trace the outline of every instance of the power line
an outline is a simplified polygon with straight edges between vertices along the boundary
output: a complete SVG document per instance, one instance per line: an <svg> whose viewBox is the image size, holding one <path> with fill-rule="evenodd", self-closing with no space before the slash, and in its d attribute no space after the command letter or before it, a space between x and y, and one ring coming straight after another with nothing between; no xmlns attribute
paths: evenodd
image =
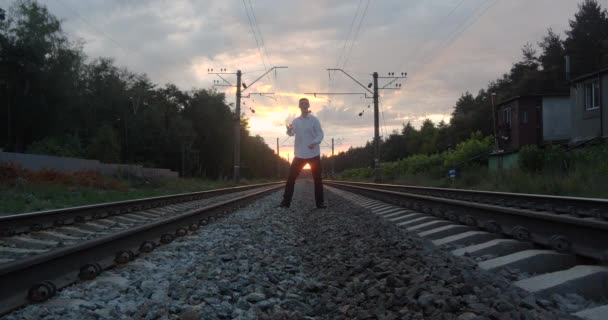
<svg viewBox="0 0 608 320"><path fill-rule="evenodd" d="M338 51L338 54L336 58L336 68L340 68L340 60L345 61L347 46L349 48L348 43L351 37L355 23L359 14L359 11L364 0L360 0L355 11L353 18L349 27L349 30L343 44L342 49ZM328 74L328 78L327 91L329 92L333 91L333 80L329 71ZM327 108L332 107L332 101L328 100ZM365 11L367 11L367 7L366 5ZM350 47L352 51L352 44ZM367 5L369 5L369 0L368 1ZM360 23L359 26L360 29ZM368 75L370 74L365 74Z"/></svg>
<svg viewBox="0 0 608 320"><path fill-rule="evenodd" d="M365 72L349 69L348 72L353 74L357 74L367 76L371 75L370 74L369 72Z"/></svg>
<svg viewBox="0 0 608 320"><path fill-rule="evenodd" d="M484 14L486 10L485 9L481 15L476 15L484 5L488 3L491 0L486 0L481 3L474 9L472 14L468 18L464 20L453 29L454 31L448 34L447 38L432 50L432 51L436 52L434 54L426 55L424 60L420 63L416 63L418 69L425 64L430 62L434 60L439 51L443 49L457 38L462 32L462 31L467 29L471 24L467 25L473 17L473 24L480 16ZM461 0L455 7L432 28L433 32L437 30L440 25L455 12L465 1ZM425 45L417 46L416 52L415 50L416 55L412 55L412 59L404 60L401 64L398 69L402 68L408 61L417 60L421 55L422 49ZM423 43L425 44L429 41L428 40ZM429 39L432 37L427 37L425 38ZM411 74L415 74L415 72L411 72Z"/></svg>
<svg viewBox="0 0 608 320"><path fill-rule="evenodd" d="M285 143L290 137L291 139L291 136L287 136L281 143L281 145Z"/></svg>
<svg viewBox="0 0 608 320"><path fill-rule="evenodd" d="M345 39L342 49L339 51L336 62L336 68L340 68L340 61L345 52L347 46L348 40L349 40L353 30L354 25L360 9L363 0L359 0L359 2L349 28L349 33L348 31L347 36Z"/></svg>
<svg viewBox="0 0 608 320"><path fill-rule="evenodd" d="M352 41L351 40L351 45L347 55L346 56L343 62L342 68L345 68L346 64L347 64L351 54L354 46L357 40L359 33L367 12L370 2L370 0L367 0L367 2L357 28L355 32L355 34Z"/></svg>
<svg viewBox="0 0 608 320"><path fill-rule="evenodd" d="M441 47L444 48L448 46L461 36L466 30L473 25L491 8L499 1L497 0L486 0L477 8L472 16L472 20L465 21L464 27L458 30L451 34ZM483 8L483 6L489 3L491 4Z"/></svg>
<svg viewBox="0 0 608 320"><path fill-rule="evenodd" d="M492 0L486 0L478 6L474 11L472 15L457 27L454 32L450 34L446 40L441 43L435 50L435 54L430 55L422 62L417 64L419 67L410 73L416 75L418 70L423 66L433 61L443 49L448 47L454 41L459 37L481 17L491 8L496 4L498 0L493 0L493 2L489 5L482 9L482 7L490 2ZM461 0L442 20L444 21L448 18L463 4L464 0ZM399 70L405 63L405 61L400 65ZM419 46L417 52L421 50ZM436 31L436 27L432 29ZM382 112L383 119L384 121L384 116Z"/></svg>
<svg viewBox="0 0 608 320"><path fill-rule="evenodd" d="M446 41L442 42L440 46L436 49L434 54L427 56L427 59L420 63L419 66L427 64L435 60L442 50L448 47L465 32L469 28L473 25L491 8L499 1L497 0L486 0L476 9L472 16L472 20L465 21L465 24L461 24L462 28L458 29L453 33L449 35ZM491 4L482 9L484 5L489 3ZM489 2L492 1L492 3Z"/></svg>
<svg viewBox="0 0 608 320"><path fill-rule="evenodd" d="M359 0L359 2L349 28L349 30L343 44L342 49L338 51L338 55L336 57L336 63L335 61L336 68L339 68L341 59L345 52L347 46L348 40L349 40L352 33L355 22L357 17L363 0ZM333 91L333 79L331 78L331 74L332 73L328 72L328 80L327 91L329 92ZM331 100L328 100L328 107L331 107Z"/></svg>
<svg viewBox="0 0 608 320"><path fill-rule="evenodd" d="M272 63L268 54L264 41L263 36L260 30L255 13L255 12L252 5L251 0L248 0L250 9L251 10L251 14L253 18L254 24L256 28L260 41L260 42L262 49L266 56L266 58L270 65L272 65Z"/></svg>
<svg viewBox="0 0 608 320"><path fill-rule="evenodd" d="M257 43L259 52L262 59L265 70L268 70L264 61L264 55L265 55L267 63L272 66L272 63L265 44L261 30L259 26L251 0L248 0L249 6L248 9L247 5L244 0L243 1L246 11L251 11L251 15L253 22L252 30ZM275 70L274 78L274 82L271 76L267 75L267 79L278 89L279 85L278 84L277 74ZM282 96L278 95L280 101L283 102L281 97ZM259 42L257 42L257 38L259 38ZM250 23L251 25L251 18ZM248 16L249 19L249 13Z"/></svg>
<svg viewBox="0 0 608 320"><path fill-rule="evenodd" d="M72 12L76 18L88 26L93 30L107 39L124 52L128 54L130 53L138 55L141 57L146 58L144 54L140 52L126 47L122 45L108 34L101 29L97 27L91 23L79 14L79 12L74 9L67 4L62 0L57 1L65 8ZM156 72L152 71L151 73L155 74L157 76L166 83L170 83L172 81L167 81L167 79Z"/></svg>
<svg viewBox="0 0 608 320"><path fill-rule="evenodd" d="M383 110L382 99L379 99L380 111L382 117L383 125L383 136L386 140L387 134L386 123L384 114Z"/></svg>
<svg viewBox="0 0 608 320"><path fill-rule="evenodd" d="M432 27L430 32L427 33L427 36L423 37L427 40L422 43L422 44L415 46L415 50L413 54L411 55L413 60L417 59L420 53L422 48L426 46L426 44L430 41L431 37L429 36L433 36L437 30L443 23L447 19L452 16L457 9L463 4L465 0L461 0L461 1L457 3L457 5L452 8L448 14L443 17ZM405 61L403 61L396 70L401 70L405 63Z"/></svg>
<svg viewBox="0 0 608 320"><path fill-rule="evenodd" d="M362 0L360 1L352 21L348 36L345 41L343 49L342 56L342 64L341 68L344 69L347 64L358 38L362 25L367 13L370 2L370 0L367 0L365 7L362 12L359 19L358 18L358 23L356 23L358 15L362 2ZM352 39L350 39L350 45L348 45L348 41L353 30L355 30ZM363 74L369 77L370 73L355 72L353 73ZM357 24L356 29L352 29L355 23ZM328 91L331 91L331 84L328 88ZM341 64L337 60L337 65Z"/></svg>
<svg viewBox="0 0 608 320"><path fill-rule="evenodd" d="M106 33L102 30L98 28L94 25L82 17L76 10L72 8L68 5L62 0L58 0L59 3L63 6L69 10L80 20L98 33L105 37L112 42L118 47L124 51L128 51L129 52L139 54L134 51L130 49L128 49L124 47L117 41L113 39L110 35Z"/></svg>
<svg viewBox="0 0 608 320"><path fill-rule="evenodd" d="M255 29L253 25L252 19L250 16L246 1L242 0L245 9L249 24L250 27L256 43L261 60L265 70L267 70L267 66L265 62L264 58L260 45Z"/></svg>
<svg viewBox="0 0 608 320"><path fill-rule="evenodd" d="M242 74L246 74L257 73L265 71L267 71L267 69L257 69L259 70L255 70L247 72L242 72Z"/></svg>

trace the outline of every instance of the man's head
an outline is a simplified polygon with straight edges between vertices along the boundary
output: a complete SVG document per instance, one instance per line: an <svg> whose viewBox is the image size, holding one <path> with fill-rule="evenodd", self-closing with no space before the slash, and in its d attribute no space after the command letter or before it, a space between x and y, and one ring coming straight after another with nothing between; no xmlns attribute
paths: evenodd
<svg viewBox="0 0 608 320"><path fill-rule="evenodd" d="M310 106L309 100L306 98L301 98L299 101L299 107L303 115L309 113L308 109Z"/></svg>
<svg viewBox="0 0 608 320"><path fill-rule="evenodd" d="M306 98L301 98L299 101L299 108L302 109L308 109L310 106L309 100Z"/></svg>

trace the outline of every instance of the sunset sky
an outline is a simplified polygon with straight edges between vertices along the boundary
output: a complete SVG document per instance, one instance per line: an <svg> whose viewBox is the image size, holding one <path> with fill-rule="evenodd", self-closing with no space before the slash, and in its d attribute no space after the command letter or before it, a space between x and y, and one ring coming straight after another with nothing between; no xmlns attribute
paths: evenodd
<svg viewBox="0 0 608 320"><path fill-rule="evenodd" d="M448 121L455 102L464 91L475 92L506 72L521 55L521 47L527 42L536 45L551 27L562 36L580 1L568 0L379 0L323 1L229 0L207 1L185 0L113 1L47 0L42 2L63 21L64 29L70 37L83 39L85 51L90 58L102 56L115 58L117 64L136 72L145 73L157 84L173 82L183 89L212 87L217 77L208 74L207 69L227 68L229 72L244 71L243 81L248 84L263 73L265 66L289 66L261 79L247 92L276 92L275 99L256 96L244 100L242 109L250 120L252 134L260 134L274 150L279 137L282 157L292 153L293 139L285 136L285 121L298 113L297 100L307 92L365 92L355 82L338 73L328 76L327 68L343 68L364 85L372 81L371 73L376 71L385 76L390 72L408 72L400 90L381 91L381 134L386 136L409 120L417 126L426 118ZM363 145L373 136L373 117L372 100L355 96L309 97L313 114L319 118L326 134L321 153L331 154L330 144L332 136L338 140L337 151ZM228 103L234 102L234 89L226 91ZM5 7L12 1L0 0L1 6ZM607 8L608 0L600 0L600 4ZM228 76L228 80L235 83L235 76Z"/></svg>

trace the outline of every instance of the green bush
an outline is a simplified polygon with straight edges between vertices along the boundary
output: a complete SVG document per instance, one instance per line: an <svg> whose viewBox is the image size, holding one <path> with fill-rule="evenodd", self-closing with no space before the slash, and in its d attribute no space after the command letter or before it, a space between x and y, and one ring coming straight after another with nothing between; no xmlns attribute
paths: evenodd
<svg viewBox="0 0 608 320"><path fill-rule="evenodd" d="M443 166L445 154L441 153L439 154L434 154L430 155L420 154L411 156L406 158L399 161L399 173L402 174L414 175L423 173L428 174L432 176L441 176L443 171L445 171Z"/></svg>
<svg viewBox="0 0 608 320"><path fill-rule="evenodd" d="M360 168L348 169L342 172L340 175L342 179L348 179L357 180L368 179L374 176L374 172L373 168Z"/></svg>
<svg viewBox="0 0 608 320"><path fill-rule="evenodd" d="M540 172L553 173L561 171L569 167L572 162L571 155L561 146L550 145L540 148L534 145L529 145L521 148L519 152L519 157L518 164L522 171L530 173L536 173Z"/></svg>
<svg viewBox="0 0 608 320"><path fill-rule="evenodd" d="M476 156L488 154L492 147L492 138L475 134L468 140L457 145L454 151L429 155L417 154L395 162L381 163L383 181L404 184L485 190L592 197L608 197L608 191L605 187L608 175L608 143L566 151L563 147L551 145L540 148L536 146L525 146L520 150L518 168L503 172L494 172L475 161L468 161ZM368 181L374 176L373 168L357 168L345 170L340 177L347 180ZM458 177L454 179L447 178L447 171L453 164L458 168Z"/></svg>
<svg viewBox="0 0 608 320"><path fill-rule="evenodd" d="M462 142L457 145L454 151L450 152L446 155L444 165L446 168L454 166L457 167L461 167L470 166L469 161L480 156L484 157L491 152L493 144L493 140L492 136L483 137L480 132L474 132L468 140Z"/></svg>
<svg viewBox="0 0 608 320"><path fill-rule="evenodd" d="M545 171L549 171L554 172L563 171L570 166L571 161L570 158L570 153L566 152L565 148L561 146L557 145L547 145L543 150L543 167Z"/></svg>
<svg viewBox="0 0 608 320"><path fill-rule="evenodd" d="M608 174L608 157L608 144L602 144L573 150L569 152L569 158L571 166L571 169L578 171L591 171L596 173L605 175Z"/></svg>
<svg viewBox="0 0 608 320"><path fill-rule="evenodd" d="M382 163L381 168L382 179L393 180L403 176L416 176L425 175L437 179L447 176L447 170L454 165L461 167L479 167L468 163L471 159L488 154L492 148L492 137L484 137L479 133L473 133L471 138L457 145L455 151L432 154L419 154L413 155L395 162L390 162ZM373 168L356 168L346 170L341 174L342 178L349 179L364 179L373 177Z"/></svg>
<svg viewBox="0 0 608 320"><path fill-rule="evenodd" d="M112 127L108 125L105 125L99 128L89 147L88 153L91 158L99 160L105 163L109 163L118 162L120 159L120 146L117 135Z"/></svg>
<svg viewBox="0 0 608 320"><path fill-rule="evenodd" d="M389 162L385 163L381 163L381 174L384 179L388 179L392 180L399 176L400 174L399 165L398 167L398 162Z"/></svg>
<svg viewBox="0 0 608 320"><path fill-rule="evenodd" d="M518 166L522 170L526 172L540 172L543 168L544 162L542 150L541 150L535 145L529 145L521 148L519 152Z"/></svg>
<svg viewBox="0 0 608 320"><path fill-rule="evenodd" d="M63 135L65 136L51 137L47 137L41 140L39 140L31 144L28 148L28 153L35 154L50 155L64 157L81 157L85 155L79 138L75 135Z"/></svg>

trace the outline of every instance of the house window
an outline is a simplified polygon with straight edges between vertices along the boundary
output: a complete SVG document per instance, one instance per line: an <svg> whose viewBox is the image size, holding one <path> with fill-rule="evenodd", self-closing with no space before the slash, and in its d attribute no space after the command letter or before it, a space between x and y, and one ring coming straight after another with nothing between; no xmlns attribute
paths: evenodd
<svg viewBox="0 0 608 320"><path fill-rule="evenodd" d="M600 95L599 80L593 80L595 81L588 82L584 84L584 100L585 110L593 110L599 108L599 93Z"/></svg>
<svg viewBox="0 0 608 320"><path fill-rule="evenodd" d="M528 122L528 116L527 111L523 111L522 118L522 122L523 124L527 124Z"/></svg>
<svg viewBox="0 0 608 320"><path fill-rule="evenodd" d="M503 110L503 122L508 125L509 128L511 128L511 108L506 108L504 109Z"/></svg>

